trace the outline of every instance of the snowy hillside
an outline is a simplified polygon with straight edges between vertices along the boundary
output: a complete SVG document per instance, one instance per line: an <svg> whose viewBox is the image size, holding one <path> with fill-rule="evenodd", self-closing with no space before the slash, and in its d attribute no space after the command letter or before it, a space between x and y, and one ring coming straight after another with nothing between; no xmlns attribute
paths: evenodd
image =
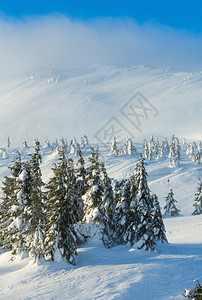
<svg viewBox="0 0 202 300"><path fill-rule="evenodd" d="M202 108L201 104L202 94L202 73L176 73L166 70L143 66L133 67L104 66L102 67L94 67L72 70L36 71L21 75L15 78L5 78L0 85L0 123L1 131L0 144L4 147L8 136L15 145L19 146L24 139L31 143L36 136L41 140L58 138L62 136L67 138L78 137L87 134L92 141L103 141L102 129L108 130L105 126L109 121L109 126L113 125L115 130L122 131L118 133L123 137L131 135L140 139L153 133L157 136L169 136L173 133L181 137L201 140L201 122ZM127 107L141 106L137 99L129 101L138 91L145 97L142 104L149 110L140 109L135 112L141 116L137 118L133 115L128 114ZM110 120L115 117L114 124L110 124ZM121 125L116 122L121 121Z"/></svg>
<svg viewBox="0 0 202 300"><path fill-rule="evenodd" d="M26 255L18 258L14 262L10 262L11 252L0 248L0 299L59 299L76 299L89 300L93 299L148 300L183 299L183 289L194 287L193 279L198 279L202 284L202 215L192 216L198 177L202 178L202 167L186 151L187 147L182 142L182 137L186 137L189 147L194 139L196 143L195 153L201 139L201 123L202 73L176 73L149 67L122 67L106 66L72 70L31 72L12 79L5 78L0 85L0 123L1 127L0 146L0 188L4 177L9 174L8 166L12 166L17 150L21 153L22 161L26 161L29 155L34 152L33 139L38 138L41 143L42 157L41 169L43 180L46 184L53 174L51 167L59 158L56 141L60 142L62 135L68 141L67 156L76 161L79 157L70 152L70 140L75 136L80 143L80 137L87 134L90 143L81 147L87 163L91 150L90 146L96 147L99 141L100 158L105 164L109 177L120 180L128 178L133 172L143 150L143 139L149 137L153 132L155 141L160 143L167 135L169 144L172 133L180 138L181 154L180 165L170 166L168 157L154 157L145 161L150 191L157 195L163 212L168 189L172 188L181 216L163 218L169 244L158 245L158 251L149 252L125 245L106 249L99 239L95 237L79 247L75 267L66 262L44 261L38 266L31 263ZM114 129L119 149L123 146L126 136L131 137L137 151L136 155L121 154L117 156L109 155L110 143ZM7 147L8 135L12 144ZM21 147L26 140L29 147ZM45 142L49 138L50 146Z"/></svg>

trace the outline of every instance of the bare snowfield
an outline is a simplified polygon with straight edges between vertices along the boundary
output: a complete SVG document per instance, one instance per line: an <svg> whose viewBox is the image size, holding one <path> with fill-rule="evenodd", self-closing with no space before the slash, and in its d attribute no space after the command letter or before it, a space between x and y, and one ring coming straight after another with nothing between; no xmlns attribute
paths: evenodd
<svg viewBox="0 0 202 300"><path fill-rule="evenodd" d="M10 251L0 255L0 276L1 284L0 299L114 299L125 299L130 300L135 299L139 300L144 299L184 299L183 294L183 290L189 287L193 287L193 279L202 279L202 220L201 216L185 216L183 217L171 218L165 219L166 230L169 243L168 245L159 245L158 252L149 253L125 246L121 246L110 249L105 249L98 241L92 241L78 250L77 266L73 267L65 263L53 262L44 262L38 266L31 264L27 257L13 262L9 262Z"/></svg>

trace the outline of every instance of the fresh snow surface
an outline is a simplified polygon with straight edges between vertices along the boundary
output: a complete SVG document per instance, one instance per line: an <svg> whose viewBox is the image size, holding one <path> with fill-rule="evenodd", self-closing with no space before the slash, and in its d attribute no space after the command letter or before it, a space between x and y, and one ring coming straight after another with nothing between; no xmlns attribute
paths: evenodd
<svg viewBox="0 0 202 300"><path fill-rule="evenodd" d="M63 136L69 142L74 136L80 141L80 136L88 135L90 142L101 142L100 150L110 176L116 179L126 178L133 172L139 157L124 155L116 157L109 156L110 147L103 138L102 133L113 140L108 130L114 126L115 131L120 129L117 119L123 125L116 138L120 135L120 139L134 135L132 139L138 151L142 151L142 140L152 134L161 141L166 135L169 139L172 133L178 136L181 142L183 137L193 140L201 140L201 124L202 73L178 73L145 66L133 67L105 66L96 66L75 70L48 70L34 71L15 78L6 78L0 82L0 125L1 129L0 144L0 185L4 176L9 174L8 167L12 162L17 150L21 151L23 159L34 150L33 141L37 137L42 144L43 161L41 168L45 183L51 176L51 165L58 160L58 154L45 146L44 141L49 138L51 144ZM127 299L131 300L158 299L183 299L183 289L194 287L193 279L198 279L202 284L202 216L192 216L194 196L197 190L197 179L202 176L202 168L185 155L185 150L182 156L181 167L169 167L168 159L156 159L147 162L148 181L151 192L156 193L163 209L168 191L168 179L181 213L180 217L164 218L169 245L158 245L158 252L148 253L134 248L130 249L129 245L106 249L101 245L98 239L92 240L78 249L77 266L72 266L64 262L44 262L38 266L31 264L28 257L20 257L14 262L9 261L10 253L0 249L0 300L47 299ZM150 102L156 110L148 112L141 121L139 131L120 110L138 91ZM90 147L84 147L85 158L90 152ZM19 148L26 139L29 148ZM7 139L9 135L11 142L11 148L7 149ZM107 124L114 116L113 123Z"/></svg>
<svg viewBox="0 0 202 300"><path fill-rule="evenodd" d="M74 136L77 138L86 134L95 142L99 139L103 140L102 131L103 127L108 131L105 125L114 117L112 124L115 130L120 130L120 125L117 121L121 122L121 136L124 137L132 135L140 139L153 133L162 137L169 136L173 133L181 137L191 138L200 140L202 123L201 119L202 111L201 101L202 97L202 73L179 73L147 66L126 67L118 66L93 66L80 69L66 70L43 70L30 72L14 78L4 78L0 83L0 126L1 130L0 141L0 147L5 147L9 135L12 143L17 144L25 140L30 144L36 136L41 140L57 138L63 136L69 139ZM126 117L121 110L138 91L152 104L153 108L143 100L142 104L149 110L136 110L137 115L144 115L137 120L135 116L130 115L130 121L127 112L132 113L130 103L125 111ZM136 100L132 104L133 108L141 104Z"/></svg>
<svg viewBox="0 0 202 300"><path fill-rule="evenodd" d="M96 241L92 241L78 249L77 267L73 267L63 262L44 262L38 266L29 263L28 257L13 262L9 262L10 252L6 252L0 255L0 280L1 284L0 299L13 299L17 300L26 299L101 299L125 299L136 300L149 299L153 300L160 299L184 299L183 294L184 289L189 287L194 288L193 279L202 279L202 220L201 216L196 216L192 217L178 217L174 220L170 218L165 220L168 239L171 244L158 246L159 252L148 253L128 246L121 246L110 249L106 249Z"/></svg>
<svg viewBox="0 0 202 300"><path fill-rule="evenodd" d="M135 300L152 299L184 299L183 294L184 288L194 288L193 278L202 282L202 216L192 216L194 195L196 193L198 177L202 177L202 166L192 162L183 150L182 155L181 167L169 167L168 159L155 159L147 162L148 181L151 190L158 195L161 207L165 205L165 197L168 191L168 179L170 179L170 186L174 192L174 197L178 201L177 206L181 211L181 216L164 218L169 245L158 245L158 251L151 253L135 248L131 249L129 245L116 247L111 249L105 249L97 237L78 249L77 266L72 266L64 262L44 262L37 266L30 263L28 257L22 257L13 262L9 261L11 252L0 253L0 299L4 300L11 299L19 300L28 299L107 299ZM135 165L138 160L137 155L133 156L124 155L116 157L108 155L110 148L110 144L108 149L101 147L100 151L110 176L117 179L125 178L134 171ZM0 157L0 180L8 173L8 167L16 154L16 150L20 151L24 160L26 156L34 151L34 147L22 148L16 148L7 148L7 158ZM43 162L41 166L44 181L51 177L51 165L58 160L58 154L47 147L42 142ZM90 152L90 147L86 146L83 150L85 159ZM135 143L135 146L140 153L142 144ZM96 143L91 145L95 147Z"/></svg>

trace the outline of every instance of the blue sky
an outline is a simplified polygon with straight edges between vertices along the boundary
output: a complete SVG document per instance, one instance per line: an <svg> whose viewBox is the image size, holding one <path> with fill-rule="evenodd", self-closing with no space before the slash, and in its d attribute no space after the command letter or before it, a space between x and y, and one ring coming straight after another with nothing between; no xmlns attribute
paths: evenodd
<svg viewBox="0 0 202 300"><path fill-rule="evenodd" d="M175 28L179 28L198 33L198 32L202 32L202 18L201 14L202 10L202 0L187 1L177 0L146 0L100 0L0 0L0 11L4 17L9 16L20 18L24 16L43 15L47 14L60 13L72 18L79 18L83 20L100 17L111 17L115 18L119 17L128 17L136 20L138 23L151 22Z"/></svg>
<svg viewBox="0 0 202 300"><path fill-rule="evenodd" d="M157 0L153 1L105 0L23 0L0 0L0 75L10 74L42 68L77 68L97 64L101 65L105 64L128 65L149 65L164 68L169 68L181 71L202 71L202 0L189 1Z"/></svg>

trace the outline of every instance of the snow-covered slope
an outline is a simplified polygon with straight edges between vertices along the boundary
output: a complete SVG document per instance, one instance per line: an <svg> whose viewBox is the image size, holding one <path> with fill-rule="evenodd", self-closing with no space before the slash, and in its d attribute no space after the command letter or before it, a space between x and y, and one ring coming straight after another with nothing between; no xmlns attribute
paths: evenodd
<svg viewBox="0 0 202 300"><path fill-rule="evenodd" d="M123 132L116 134L126 136L129 130L135 138L135 145L140 153L143 145L137 142L153 132L156 137L169 136L174 133L178 136L201 140L201 123L202 73L176 73L149 67L132 67L134 68L105 66L106 67L94 67L76 70L54 71L38 71L2 81L0 85L0 124L1 128L0 147L6 147L8 135L11 139L11 148L7 149L7 158L3 158L0 148L0 183L4 175L8 175L8 168L17 150L21 151L23 159L34 150L33 140L38 137L42 144L43 160L41 167L44 181L51 177L51 166L58 158L58 154L44 145L44 140L49 138L51 143L63 136L68 139L88 135L91 145L94 146L97 138L101 140L100 150L110 176L118 179L125 178L134 171L135 165L139 157L124 155L116 157L109 156L109 145L102 144L101 131L107 132L108 128L105 124L114 117L113 123L107 123L117 131L121 121ZM106 249L96 239L78 249L77 267L73 267L64 262L43 262L41 266L31 265L26 257L14 262L9 262L10 252L0 253L0 299L84 299L121 299L133 300L184 299L182 295L184 288L194 288L192 280L196 278L202 283L202 216L192 216L194 195L196 191L198 177L202 177L202 168L190 159L183 149L180 167L170 168L168 160L163 158L149 161L147 167L149 185L152 192L158 195L161 207L165 204L165 197L168 191L168 178L181 213L180 217L164 218L169 244L158 246L159 252L149 253L125 246ZM140 130L123 115L121 108L139 91L148 101L142 103L151 109L147 110L148 116L142 109L143 118L141 119ZM28 143L29 148L18 148L25 139ZM86 158L90 151L87 147L83 152Z"/></svg>
<svg viewBox="0 0 202 300"><path fill-rule="evenodd" d="M152 132L156 135L163 136L169 136L174 132L177 136L197 139L201 139L202 91L202 73L177 73L150 67L139 66L139 67L95 66L82 69L72 70L38 71L25 74L16 78L5 78L0 84L0 126L1 130L0 145L4 146L9 135L12 142L19 145L25 139L31 142L37 137L41 140L48 138L61 137L71 138L72 136L79 137L86 134L95 142L99 136L97 134L109 120L114 117L123 125L126 130L122 130L121 135L125 136L130 134L141 139ZM119 110L139 91L149 102L146 113L142 110L136 112L141 115L138 120L130 114L130 119ZM115 120L114 129L119 129ZM140 105L136 100L133 105Z"/></svg>
<svg viewBox="0 0 202 300"><path fill-rule="evenodd" d="M98 243L92 241L91 243L80 248L78 252L77 266L73 267L65 263L51 262L45 262L39 266L33 265L29 263L28 258L24 258L15 262L9 262L10 254L9 252L0 255L0 278L1 284L0 295L0 299L13 299L17 300L32 299L50 299L59 300L63 299L86 300L98 299L107 300L113 299L128 300L137 300L184 299L183 294L184 288L194 288L193 279L198 278L201 282L202 266L202 218L198 216L190 217L182 217L166 219L165 222L169 244L159 246L159 252L149 253L125 246L121 246L110 249L106 249Z"/></svg>

